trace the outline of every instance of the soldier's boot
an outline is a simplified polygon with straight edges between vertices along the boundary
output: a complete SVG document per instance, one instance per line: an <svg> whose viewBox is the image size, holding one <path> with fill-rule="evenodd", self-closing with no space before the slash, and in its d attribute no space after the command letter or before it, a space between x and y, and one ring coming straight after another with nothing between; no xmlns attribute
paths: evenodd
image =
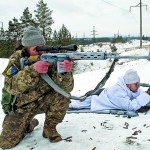
<svg viewBox="0 0 150 150"><path fill-rule="evenodd" d="M45 120L44 126L43 135L44 138L49 138L50 142L54 143L57 142L61 141L62 140L61 135L57 132L56 127L57 124L52 124L54 123L47 124Z"/></svg>
<svg viewBox="0 0 150 150"><path fill-rule="evenodd" d="M39 126L39 121L38 120L34 118L34 119L31 120L26 130L26 133L31 133L38 124Z"/></svg>

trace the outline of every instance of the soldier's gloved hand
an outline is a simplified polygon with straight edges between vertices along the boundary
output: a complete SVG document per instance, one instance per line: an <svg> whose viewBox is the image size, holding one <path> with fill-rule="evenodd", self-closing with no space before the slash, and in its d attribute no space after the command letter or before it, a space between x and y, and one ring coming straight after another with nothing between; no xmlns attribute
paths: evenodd
<svg viewBox="0 0 150 150"><path fill-rule="evenodd" d="M64 60L64 61L59 63L60 67L66 71L66 72L70 72L73 68L73 62L69 60Z"/></svg>
<svg viewBox="0 0 150 150"><path fill-rule="evenodd" d="M47 73L48 69L48 67L49 67L51 63L49 62L41 61L37 61L37 62L33 64L34 69L39 73Z"/></svg>

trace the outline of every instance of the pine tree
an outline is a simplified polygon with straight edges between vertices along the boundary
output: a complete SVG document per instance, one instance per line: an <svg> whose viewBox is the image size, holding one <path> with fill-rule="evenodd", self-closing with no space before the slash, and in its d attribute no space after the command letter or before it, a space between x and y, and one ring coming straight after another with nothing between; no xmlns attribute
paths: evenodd
<svg viewBox="0 0 150 150"><path fill-rule="evenodd" d="M124 40L122 36L118 34L116 38L115 34L114 37L111 42L114 43L120 43L118 42L123 43L124 43Z"/></svg>
<svg viewBox="0 0 150 150"><path fill-rule="evenodd" d="M58 45L59 44L58 41L59 37L58 39L58 34L56 30L54 30L52 40L52 45Z"/></svg>
<svg viewBox="0 0 150 150"><path fill-rule="evenodd" d="M0 53L0 57L8 57L14 52L16 47L18 47L21 34L20 29L20 23L17 21L19 20L14 17L12 21L9 21L9 25L8 30L5 31L5 39L4 41L0 41L0 49L1 49Z"/></svg>
<svg viewBox="0 0 150 150"><path fill-rule="evenodd" d="M1 27L0 32L0 40L4 40L5 32L3 27Z"/></svg>
<svg viewBox="0 0 150 150"><path fill-rule="evenodd" d="M19 20L14 17L12 21L9 21L9 25L8 29L5 33L5 34L7 38L5 39L10 40L12 40L10 41L14 43L14 44L12 48L15 49L16 46L17 48L20 44L20 43L22 32L21 28L22 29L21 25L22 24L17 21Z"/></svg>
<svg viewBox="0 0 150 150"><path fill-rule="evenodd" d="M58 39L59 44L64 45L68 45L72 43L73 39L73 37L71 37L71 35L69 31L65 26L64 23L58 33L58 35L59 41Z"/></svg>
<svg viewBox="0 0 150 150"><path fill-rule="evenodd" d="M23 11L23 14L20 18L22 29L22 30L26 27L30 25L37 27L36 21L32 18L32 14L29 12L29 8L28 7L24 9L26 10Z"/></svg>
<svg viewBox="0 0 150 150"><path fill-rule="evenodd" d="M15 38L21 34L21 30L20 32L21 26L21 22L20 24L17 18L16 20L15 16L12 21L9 21L9 25L8 30L11 34L12 38L14 37Z"/></svg>
<svg viewBox="0 0 150 150"><path fill-rule="evenodd" d="M54 22L51 16L53 11L52 11L48 8L46 3L43 2L43 0L40 0L36 6L37 8L38 9L34 11L35 13L36 18L38 25L38 26L41 30L43 35L47 42L48 41L52 38L51 37L52 31L51 26Z"/></svg>

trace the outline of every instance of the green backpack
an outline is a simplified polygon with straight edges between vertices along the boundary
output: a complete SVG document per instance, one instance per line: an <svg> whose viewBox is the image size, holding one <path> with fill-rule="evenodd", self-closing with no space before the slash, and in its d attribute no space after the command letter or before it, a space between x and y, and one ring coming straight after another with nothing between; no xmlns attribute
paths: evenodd
<svg viewBox="0 0 150 150"><path fill-rule="evenodd" d="M16 96L11 94L10 93L6 91L5 87L3 87L2 92L2 102L1 100L2 108L4 113L7 114L10 112L14 112L14 105L16 100ZM25 62L24 58L21 58L20 61L21 69L25 68L24 67L24 60Z"/></svg>
<svg viewBox="0 0 150 150"><path fill-rule="evenodd" d="M3 88L2 91L2 98L1 105L2 103L2 108L5 114L7 114L12 111L14 112L14 105L16 100L16 96L12 95L11 94L7 92L5 88Z"/></svg>

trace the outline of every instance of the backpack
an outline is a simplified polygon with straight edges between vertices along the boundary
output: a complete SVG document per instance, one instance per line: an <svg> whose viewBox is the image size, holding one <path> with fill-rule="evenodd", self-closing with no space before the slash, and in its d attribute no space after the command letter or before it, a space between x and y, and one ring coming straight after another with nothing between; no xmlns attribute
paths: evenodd
<svg viewBox="0 0 150 150"><path fill-rule="evenodd" d="M14 105L16 100L16 96L13 95L7 92L5 88L3 86L2 93L2 102L1 100L2 108L4 113L7 114L12 111L13 113L14 111Z"/></svg>
<svg viewBox="0 0 150 150"><path fill-rule="evenodd" d="M5 114L9 114L9 112L14 112L14 105L16 100L16 96L11 94L10 93L6 91L5 87L3 87L2 90L2 99L1 103L3 111ZM21 62L20 66L21 64L21 70L24 66L23 59L20 59L20 64Z"/></svg>

